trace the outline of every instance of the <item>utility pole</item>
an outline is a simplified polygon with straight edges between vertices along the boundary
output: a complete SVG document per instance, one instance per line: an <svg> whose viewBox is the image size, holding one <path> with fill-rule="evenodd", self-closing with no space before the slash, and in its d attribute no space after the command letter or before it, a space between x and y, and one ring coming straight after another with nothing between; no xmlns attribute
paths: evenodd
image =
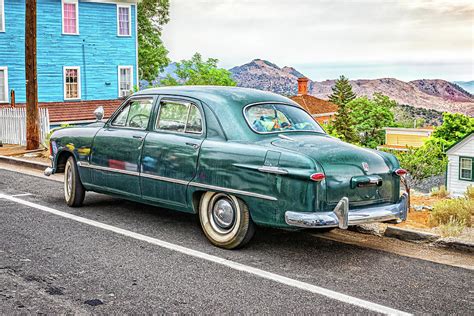
<svg viewBox="0 0 474 316"><path fill-rule="evenodd" d="M37 16L36 14L37 0L26 0L25 37L25 63L26 85L26 126L27 150L39 149L40 144L39 116L38 101L37 68Z"/></svg>

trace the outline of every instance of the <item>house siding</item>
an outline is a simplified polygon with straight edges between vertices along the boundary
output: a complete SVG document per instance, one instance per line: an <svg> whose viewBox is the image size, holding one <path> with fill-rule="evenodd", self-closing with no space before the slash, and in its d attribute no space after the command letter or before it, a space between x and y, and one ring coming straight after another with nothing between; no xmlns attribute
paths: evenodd
<svg viewBox="0 0 474 316"><path fill-rule="evenodd" d="M391 146L389 145L398 146L406 146L413 147L417 148L422 146L424 143L429 137L429 136L414 135L402 134L389 134L387 131L386 136L386 145Z"/></svg>
<svg viewBox="0 0 474 316"><path fill-rule="evenodd" d="M455 148L447 154L448 158L447 183L447 190L454 196L459 196L463 195L466 191L469 185L474 185L474 181L468 181L459 179L459 163L460 157L465 157L474 158L474 136L471 136L461 147Z"/></svg>
<svg viewBox="0 0 474 316"><path fill-rule="evenodd" d="M38 0L37 11L37 47L38 93L40 102L53 102L64 101L63 66L79 66L81 73L81 100L104 100L117 99L119 95L118 88L118 67L122 65L133 66L133 84L137 82L137 69L135 13L136 6L131 4L131 37L117 36L117 3L79 2L79 35L62 35L62 21L61 0ZM24 38L25 0L5 0L6 33L0 33L0 66L6 64L9 71L9 88L16 90L16 102L25 102L24 47Z"/></svg>

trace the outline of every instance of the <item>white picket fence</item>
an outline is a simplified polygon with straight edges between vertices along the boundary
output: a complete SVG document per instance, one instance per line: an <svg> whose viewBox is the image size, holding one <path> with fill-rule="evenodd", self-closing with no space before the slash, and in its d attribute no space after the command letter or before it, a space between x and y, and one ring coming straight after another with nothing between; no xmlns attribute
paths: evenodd
<svg viewBox="0 0 474 316"><path fill-rule="evenodd" d="M5 144L13 144L26 145L26 108L0 108L0 140ZM50 131L48 108L39 108L40 120L40 137L42 144Z"/></svg>

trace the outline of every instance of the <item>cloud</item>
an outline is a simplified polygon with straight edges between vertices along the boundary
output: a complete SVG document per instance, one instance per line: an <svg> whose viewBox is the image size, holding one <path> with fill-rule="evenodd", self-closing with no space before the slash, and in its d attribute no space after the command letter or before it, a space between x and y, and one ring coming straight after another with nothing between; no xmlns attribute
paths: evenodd
<svg viewBox="0 0 474 316"><path fill-rule="evenodd" d="M170 23L164 27L163 38L173 60L188 58L197 50L205 56L218 58L224 68L247 62L254 58L264 58L281 65L370 65L372 70L375 64L393 66L380 69L393 70L395 64L424 64L429 66L422 67L427 73L436 73L435 68L447 70L445 65L462 63L465 67L453 67L459 72L456 78L473 78L474 35L474 1L370 1L322 1L262 0L256 1L234 0L173 0L171 4Z"/></svg>

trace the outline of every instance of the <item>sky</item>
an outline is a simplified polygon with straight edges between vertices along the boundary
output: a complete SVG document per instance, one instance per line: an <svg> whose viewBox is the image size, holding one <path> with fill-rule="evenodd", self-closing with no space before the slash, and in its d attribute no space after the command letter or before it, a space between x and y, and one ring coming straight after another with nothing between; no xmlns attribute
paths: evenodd
<svg viewBox="0 0 474 316"><path fill-rule="evenodd" d="M256 58L266 59L280 66L292 66L313 80L333 79L343 74L352 79L367 79L391 77L406 81L417 79L437 79L469 81L474 79L474 0L331 0L170 0L170 22L164 26L162 38L172 61L188 59L197 51L206 58L210 57L219 59L219 66L225 68L244 64Z"/></svg>

